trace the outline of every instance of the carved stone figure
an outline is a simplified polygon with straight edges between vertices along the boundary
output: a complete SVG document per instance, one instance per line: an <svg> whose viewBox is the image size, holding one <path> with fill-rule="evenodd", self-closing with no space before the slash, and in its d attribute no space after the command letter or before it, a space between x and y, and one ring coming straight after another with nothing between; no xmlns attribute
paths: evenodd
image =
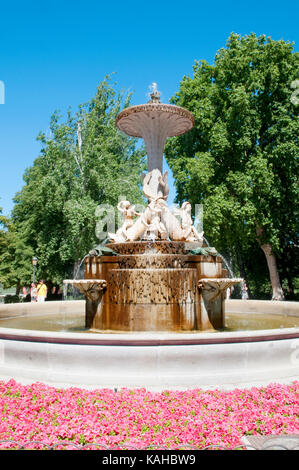
<svg viewBox="0 0 299 470"><path fill-rule="evenodd" d="M183 231L181 225L179 221L171 211L167 204L165 200L161 199L158 202L158 203L162 210L161 215L161 221L165 227L170 239L174 241L180 241L184 240Z"/></svg>
<svg viewBox="0 0 299 470"><path fill-rule="evenodd" d="M107 286L107 281L103 279L97 280L99 279L82 279L80 280L65 280L63 281L65 285L70 284L72 285L85 295L85 297L93 301L98 301L102 298L103 292Z"/></svg>
<svg viewBox="0 0 299 470"><path fill-rule="evenodd" d="M166 200L168 196L169 192L169 188L167 182L168 173L166 170L163 175L163 177L159 169L155 169L145 175L143 173L143 190L144 194L150 202L155 201L161 198Z"/></svg>
<svg viewBox="0 0 299 470"><path fill-rule="evenodd" d="M147 226L145 235L144 239L148 240L152 240L154 241L159 238L162 239L168 239L168 234L165 226L161 220L161 216L162 208L158 205L156 201L152 201L148 207L150 210L150 222Z"/></svg>
<svg viewBox="0 0 299 470"><path fill-rule="evenodd" d="M127 239L127 230L133 226L134 224L134 219L133 221L134 216L139 216L142 214L137 213L133 204L133 207L129 201L120 201L117 207L119 211L119 212L123 214L125 218L123 223L121 227L117 230L116 234L113 234L109 233L109 238L116 242L125 242Z"/></svg>
<svg viewBox="0 0 299 470"><path fill-rule="evenodd" d="M137 241L142 239L145 232L147 228L151 221L151 210L149 206L148 206L131 227L127 230L126 234L127 238L127 241Z"/></svg>
<svg viewBox="0 0 299 470"><path fill-rule="evenodd" d="M188 202L184 202L181 208L180 209L176 208L175 210L175 214L179 215L181 218L182 229L183 239L187 241L203 241L203 236L204 232L198 233L198 232L194 226L193 223L191 215L191 204Z"/></svg>
<svg viewBox="0 0 299 470"><path fill-rule="evenodd" d="M212 302L221 295L225 296L226 290L235 284L242 282L244 280L241 278L203 278L198 283L198 287L201 291L207 301Z"/></svg>

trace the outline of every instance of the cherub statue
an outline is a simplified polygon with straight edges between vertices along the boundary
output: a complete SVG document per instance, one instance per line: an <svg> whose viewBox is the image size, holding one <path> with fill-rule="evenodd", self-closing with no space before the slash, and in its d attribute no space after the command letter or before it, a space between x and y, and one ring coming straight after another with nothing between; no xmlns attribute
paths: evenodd
<svg viewBox="0 0 299 470"><path fill-rule="evenodd" d="M156 203L156 201L152 201L147 208L150 209L150 223L143 223L146 224L146 230L144 238L150 240L154 240L158 238L163 239L167 239L168 235L167 231L161 219L161 215L162 209Z"/></svg>
<svg viewBox="0 0 299 470"><path fill-rule="evenodd" d="M180 216L181 218L181 224L182 228L183 236L186 241L202 241L204 232L199 233L194 226L193 223L191 215L191 204L188 202L184 202L181 208L180 209L176 208L174 212L175 214Z"/></svg>
<svg viewBox="0 0 299 470"><path fill-rule="evenodd" d="M119 212L124 215L124 221L121 227L117 230L116 234L112 234L110 233L108 234L110 239L111 239L115 242L123 242L127 240L127 230L133 226L134 222L134 216L138 216L142 215L135 211L135 205L132 206L130 202L125 200L126 201L121 201L119 202L117 207Z"/></svg>

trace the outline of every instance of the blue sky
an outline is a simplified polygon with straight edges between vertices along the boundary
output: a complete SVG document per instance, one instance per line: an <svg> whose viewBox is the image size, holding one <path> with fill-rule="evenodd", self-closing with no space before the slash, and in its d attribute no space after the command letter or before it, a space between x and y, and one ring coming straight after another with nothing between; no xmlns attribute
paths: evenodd
<svg viewBox="0 0 299 470"><path fill-rule="evenodd" d="M193 61L204 59L212 63L218 49L224 46L230 33L234 32L244 35L251 33L265 34L276 40L295 41L295 49L298 50L298 36L299 0L286 1L271 0L233 1L167 0L144 2L131 0L121 1L67 1L50 1L43 3L39 1L0 2L0 79L5 85L5 103L0 105L0 206L7 215L13 207L12 197L22 188L24 170L33 163L41 148L35 137L41 131L47 131L51 114L57 109L64 113L70 105L76 111L78 105L87 101L94 95L98 84L106 75L116 72L115 79L120 87L133 92L132 104L145 103L149 85L155 80L162 94L162 101L167 102L178 89L180 81L184 75L192 75Z"/></svg>

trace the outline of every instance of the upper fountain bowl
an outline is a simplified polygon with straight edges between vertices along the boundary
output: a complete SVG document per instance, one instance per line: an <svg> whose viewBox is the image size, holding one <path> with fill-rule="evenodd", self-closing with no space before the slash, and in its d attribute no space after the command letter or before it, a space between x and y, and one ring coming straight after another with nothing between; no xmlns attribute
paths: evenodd
<svg viewBox="0 0 299 470"><path fill-rule="evenodd" d="M193 128L194 124L194 118L191 112L182 107L158 102L150 102L145 104L129 107L120 112L116 119L116 126L122 131L131 136L143 138L148 132L152 132L156 129L158 130L167 137L178 136L187 132Z"/></svg>
<svg viewBox="0 0 299 470"><path fill-rule="evenodd" d="M151 100L147 103L126 108L117 115L116 120L116 124L117 128L130 136L143 138L146 145L148 160L148 172L157 169L162 173L162 165L164 146L167 138L181 135L191 130L194 125L194 116L186 109L175 105L165 104L160 102L160 94L156 89L151 95Z"/></svg>

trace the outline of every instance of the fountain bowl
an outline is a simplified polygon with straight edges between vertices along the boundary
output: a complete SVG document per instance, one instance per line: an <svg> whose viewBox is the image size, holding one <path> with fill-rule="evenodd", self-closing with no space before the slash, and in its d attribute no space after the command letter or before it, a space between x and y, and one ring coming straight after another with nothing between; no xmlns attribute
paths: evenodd
<svg viewBox="0 0 299 470"><path fill-rule="evenodd" d="M18 322L40 316L50 319L58 316L61 320L78 316L84 318L85 300L80 301L55 301L42 303L0 304L0 380L8 380L12 378L21 383L41 382L58 387L79 387L88 389L105 388L144 388L159 391L170 389L182 390L196 388L210 388L231 389L265 385L272 382L287 383L299 379L299 304L295 302L282 302L247 300L225 300L225 315L236 315L245 319L256 318L259 324L268 314L274 319L293 321L294 326L289 327L210 332L180 333L156 332L98 332L73 330L65 331L62 324L60 331L56 331L7 327L7 320Z"/></svg>

